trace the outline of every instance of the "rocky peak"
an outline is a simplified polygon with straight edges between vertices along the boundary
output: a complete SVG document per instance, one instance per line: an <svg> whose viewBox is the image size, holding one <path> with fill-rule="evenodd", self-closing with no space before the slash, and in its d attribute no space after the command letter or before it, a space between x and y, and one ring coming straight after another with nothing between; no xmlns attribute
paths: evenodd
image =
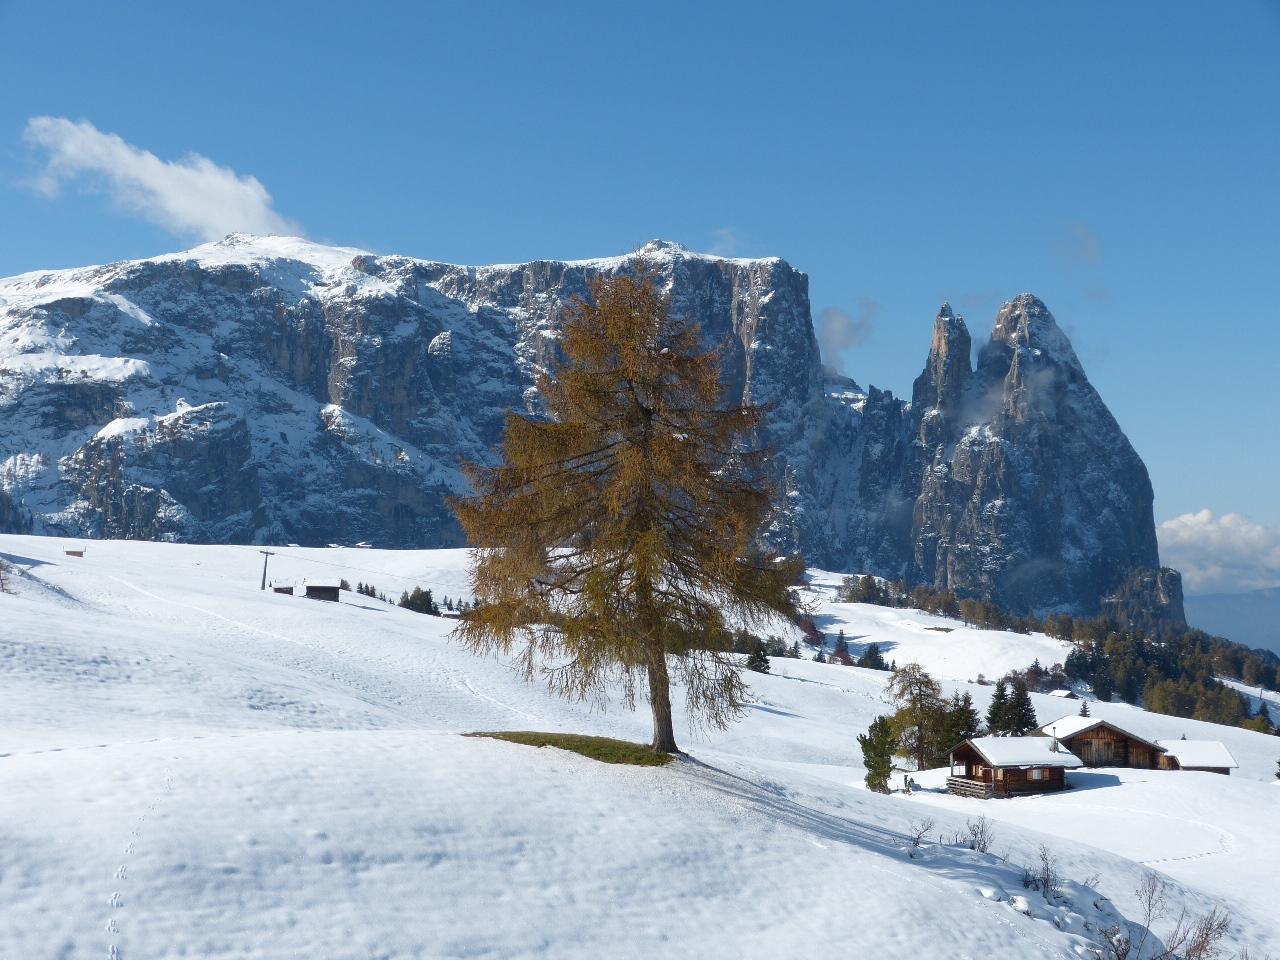
<svg viewBox="0 0 1280 960"><path fill-rule="evenodd" d="M1024 293L1005 303L998 313L991 335L991 342L1004 344L1016 351L1027 350L1033 357L1047 359L1077 371L1082 369L1068 338L1059 327L1046 305L1032 294Z"/></svg>
<svg viewBox="0 0 1280 960"><path fill-rule="evenodd" d="M457 461L491 459L508 409L538 409L535 375L554 357L567 302L588 292L591 276L624 271L641 255L670 293L674 311L698 321L708 342L721 346L727 396L769 404L761 439L771 445L783 502L771 535L822 568L894 577L994 600L1011 610L1061 608L1093 613L1136 566L1158 571L1150 482L1141 461L1086 378L1066 337L1042 302L1026 294L1004 305L973 371L969 330L947 303L937 313L927 362L908 404L888 393L824 374L810 315L807 277L778 258L720 258L657 239L622 257L467 267L316 244L295 238L237 235L184 252L140 261L0 280L0 523L0 529L74 535L226 542L371 542L388 547L458 546L462 535L444 500L467 487ZM1149 593L1176 611L1176 583L1160 575Z"/></svg>
<svg viewBox="0 0 1280 960"><path fill-rule="evenodd" d="M930 350L924 371L914 384L912 399L913 406L953 411L959 406L971 373L971 338L962 317L954 313L949 304L944 301L935 320Z"/></svg>

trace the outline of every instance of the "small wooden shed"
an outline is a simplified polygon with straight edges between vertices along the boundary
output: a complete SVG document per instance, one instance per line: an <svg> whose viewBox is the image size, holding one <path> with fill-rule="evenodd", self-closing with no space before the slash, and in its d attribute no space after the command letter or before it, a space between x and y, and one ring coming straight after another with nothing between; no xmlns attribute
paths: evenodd
<svg viewBox="0 0 1280 960"><path fill-rule="evenodd" d="M1229 776L1231 770L1239 767L1225 745L1220 741L1181 740L1161 740L1157 741L1164 752L1161 758L1161 769L1210 772Z"/></svg>
<svg viewBox="0 0 1280 960"><path fill-rule="evenodd" d="M331 602L339 602L340 598L340 586L336 585L307 583L305 586L305 597L307 598Z"/></svg>
<svg viewBox="0 0 1280 960"><path fill-rule="evenodd" d="M1153 770L1158 767L1162 748L1114 724L1096 717L1067 716L1038 728L1033 735L1057 739L1067 750L1078 756L1086 767L1127 767Z"/></svg>
<svg viewBox="0 0 1280 960"><path fill-rule="evenodd" d="M1018 737L987 736L968 739L950 750L951 774L947 780L948 793L980 798L1003 797L1054 792L1066 788L1065 771L1083 766L1081 760L1051 739L1036 736Z"/></svg>

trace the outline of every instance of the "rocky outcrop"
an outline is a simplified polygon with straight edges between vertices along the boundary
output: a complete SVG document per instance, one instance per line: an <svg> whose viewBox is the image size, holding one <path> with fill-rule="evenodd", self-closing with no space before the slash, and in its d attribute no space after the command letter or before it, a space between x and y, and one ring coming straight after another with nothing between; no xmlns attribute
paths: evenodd
<svg viewBox="0 0 1280 960"><path fill-rule="evenodd" d="M466 488L457 461L491 459L508 408L538 409L532 380L556 353L558 328L571 298L586 296L591 274L630 269L632 257L468 268L274 238L231 237L179 255L0 281L0 435L0 526L71 535L229 542L370 542L393 547L459 545L462 535L444 500ZM1026 295L1004 306L974 368L966 323L944 304L910 401L824 373L810 318L807 277L780 259L727 260L656 240L638 251L670 293L675 311L695 318L723 356L727 397L770 405L763 439L772 445L781 505L771 535L821 566L898 577L993 599L1013 609L1060 607L1093 612L1134 567L1158 568L1148 476L1043 303Z"/></svg>

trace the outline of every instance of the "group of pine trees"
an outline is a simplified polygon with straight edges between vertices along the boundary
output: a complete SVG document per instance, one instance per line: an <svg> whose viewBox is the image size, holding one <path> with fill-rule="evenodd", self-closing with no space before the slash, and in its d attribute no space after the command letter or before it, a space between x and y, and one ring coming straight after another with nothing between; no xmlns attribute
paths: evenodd
<svg viewBox="0 0 1280 960"><path fill-rule="evenodd" d="M403 591L396 605L420 613L436 616L443 616L443 610L462 612L471 609L471 605L461 599L455 601L447 596L439 603L435 602L432 591L428 589L424 591L420 586L415 586L412 591ZM388 603L393 603L371 583L358 582L354 588L354 593ZM348 580L342 579L340 585L340 589L349 591L353 590Z"/></svg>
<svg viewBox="0 0 1280 960"><path fill-rule="evenodd" d="M894 671L887 686L887 691L896 709L892 714L876 717L866 733L857 737L862 750L868 788L878 792L887 792L895 755L910 760L918 771L945 764L948 760L948 751L961 742L982 733L982 719L968 692L955 691L950 697L943 697L941 685L917 663L910 663Z"/></svg>
<svg viewBox="0 0 1280 960"><path fill-rule="evenodd" d="M854 658L851 653L842 628L838 634L832 653L828 656L820 646L812 659L817 662L827 662L878 670L888 671L896 668L896 664L891 666L883 657L879 644L875 642L868 644L861 656Z"/></svg>
<svg viewBox="0 0 1280 960"><path fill-rule="evenodd" d="M1034 707L1032 703L1026 683L1020 679L1014 681L1012 693L1007 681L1002 679L997 681L986 719L987 731L991 735L1023 736L1039 726Z"/></svg>

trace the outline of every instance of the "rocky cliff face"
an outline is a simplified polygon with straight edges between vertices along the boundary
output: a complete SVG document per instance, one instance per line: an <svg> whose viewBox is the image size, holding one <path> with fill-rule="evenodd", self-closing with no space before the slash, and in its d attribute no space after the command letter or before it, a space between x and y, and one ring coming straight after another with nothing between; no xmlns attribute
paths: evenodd
<svg viewBox="0 0 1280 960"><path fill-rule="evenodd" d="M397 547L458 545L462 536L443 499L465 488L457 458L489 459L507 409L534 407L533 376L551 357L566 304L594 272L626 270L629 258L473 268L390 257L288 239L235 236L182 254L80 270L30 274L0 281L0 528L64 535L225 542L373 543ZM825 380L811 324L806 277L779 259L729 261L656 240L639 251L671 291L676 310L698 319L708 340L722 346L729 396L771 405L767 428L785 498L773 535L820 565L912 579L994 598L1016 609L1057 605L1091 611L1135 567L1158 567L1147 474L1043 304L1027 296L1005 306L974 370L965 322L943 306L927 363L909 403L843 379Z"/></svg>

